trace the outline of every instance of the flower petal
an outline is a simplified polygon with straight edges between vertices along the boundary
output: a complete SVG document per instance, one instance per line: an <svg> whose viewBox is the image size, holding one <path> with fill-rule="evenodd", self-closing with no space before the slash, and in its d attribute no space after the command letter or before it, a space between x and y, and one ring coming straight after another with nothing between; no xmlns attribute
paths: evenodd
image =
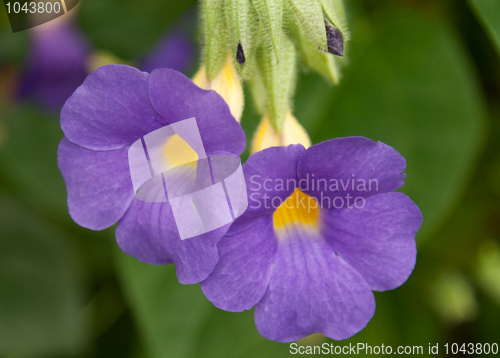
<svg viewBox="0 0 500 358"><path fill-rule="evenodd" d="M67 138L74 143L90 149L101 150L111 150L118 149L131 144L142 136L168 124L152 107L149 97L147 85L149 74L140 71L132 67L121 65L110 65L101 67L88 76L83 83L66 102L61 112L61 126Z"/></svg>
<svg viewBox="0 0 500 358"><path fill-rule="evenodd" d="M237 218L229 230L228 235L235 234L251 226L259 219L263 216L270 215L274 212L281 202L285 200L295 190L297 181L296 170L297 162L299 157L305 150L304 146L300 145L290 145L286 147L273 147L265 149L254 154L244 163L243 168L249 201L247 209L243 215ZM283 187L278 187L281 182Z"/></svg>
<svg viewBox="0 0 500 358"><path fill-rule="evenodd" d="M332 200L338 197L345 198L347 194L353 197L362 197L366 198L373 195L394 191L404 185L403 179L407 176L403 172L406 166L405 159L393 148L381 142L374 142L369 139L361 137L350 137L329 140L311 147L301 156L297 168L298 177L303 181L299 188L307 194L317 198L328 197Z"/></svg>
<svg viewBox="0 0 500 358"><path fill-rule="evenodd" d="M60 142L58 150L58 165L67 186L69 213L75 222L84 227L94 230L102 230L114 224L124 215L133 199L134 195L128 164L128 148L112 151L94 151L79 146L64 138Z"/></svg>
<svg viewBox="0 0 500 358"><path fill-rule="evenodd" d="M348 338L363 329L374 314L375 306L374 297L365 280L350 266L333 252L330 246L318 235L293 230L295 234L279 241L278 250L274 260L271 279L266 293L255 309L255 320L259 333L269 339L281 342L295 341L313 333L320 332L331 339L340 340Z"/></svg>
<svg viewBox="0 0 500 358"><path fill-rule="evenodd" d="M68 22L61 22L52 26L49 31L33 29L31 46L27 58L27 66L23 76L20 92L20 96L24 98L31 98L44 105L47 109L60 111L65 102L83 81L87 75L86 66L89 50L89 45L74 25Z"/></svg>
<svg viewBox="0 0 500 358"><path fill-rule="evenodd" d="M149 91L151 100L155 109L171 123L195 117L207 155L217 151L227 151L239 155L243 152L246 142L245 136L241 127L232 116L226 103L215 91L206 91L198 87L189 79L180 73L169 69L155 69L151 74L149 81Z"/></svg>
<svg viewBox="0 0 500 358"><path fill-rule="evenodd" d="M122 251L146 263L160 265L174 263L176 267L176 273L180 283L191 284L202 281L211 273L217 262L218 258L216 243L226 232L229 225L223 227L206 234L181 241L176 225L174 217L169 203L158 203L144 202L135 198L129 209L118 225L116 231L117 242Z"/></svg>
<svg viewBox="0 0 500 358"><path fill-rule="evenodd" d="M402 193L387 193L368 198L363 208L359 209L355 207L339 210L322 210L323 233L338 255L359 272L368 283L371 289L377 291L382 291L396 288L405 282L411 274L416 262L416 249L415 236L423 221L422 215L418 207L412 200Z"/></svg>
<svg viewBox="0 0 500 358"><path fill-rule="evenodd" d="M224 237L218 244L219 260L214 270L206 280L201 283L201 287L205 295L216 307L228 311L238 312L250 309L259 302L267 288L271 272L271 264L277 247L277 243L273 228L272 218L268 216L261 219L249 229L239 234Z"/></svg>

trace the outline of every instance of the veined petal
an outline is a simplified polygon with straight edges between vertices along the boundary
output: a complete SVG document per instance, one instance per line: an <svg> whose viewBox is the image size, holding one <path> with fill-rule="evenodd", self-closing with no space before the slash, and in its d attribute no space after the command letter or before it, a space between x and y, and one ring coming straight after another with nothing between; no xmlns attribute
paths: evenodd
<svg viewBox="0 0 500 358"><path fill-rule="evenodd" d="M87 77L83 83L66 102L61 112L61 127L67 139L78 145L95 150L110 150L119 149L131 144L142 136L168 124L154 109L150 100L147 86L149 75L132 67L121 65L110 65L101 67Z"/></svg>
<svg viewBox="0 0 500 358"><path fill-rule="evenodd" d="M313 333L320 332L331 339L340 340L348 338L363 329L374 314L375 302L373 295L368 285L358 272L337 255L321 236L297 230L291 231L286 239L279 241L278 249L274 259L272 274L267 291L255 310L255 320L259 333L269 339L281 342L292 342Z"/></svg>
<svg viewBox="0 0 500 358"><path fill-rule="evenodd" d="M340 207L346 206L341 204L341 199L346 202L348 194L352 201L357 197L367 198L373 195L394 191L404 185L405 174L402 174L406 166L405 159L393 148L381 142L375 142L369 139L361 137L348 137L329 140L311 147L300 157L297 167L298 178L304 180L300 188L305 193L317 198L320 202L326 197L334 204Z"/></svg>
<svg viewBox="0 0 500 358"><path fill-rule="evenodd" d="M274 233L272 220L269 216L262 218L248 230L232 236L225 236L218 244L219 260L214 270L206 280L201 283L201 287L206 297L217 307L223 310L237 312L250 309L257 304L264 294L270 278L272 261L277 247L277 241Z"/></svg>
<svg viewBox="0 0 500 358"><path fill-rule="evenodd" d="M373 291L381 291L393 289L404 283L410 275L416 263L416 249L415 236L423 221L422 215L418 207L405 194L396 192L377 195L368 198L361 209L353 205L350 209L322 210L322 232L339 256L359 272L368 283Z"/></svg>
<svg viewBox="0 0 500 358"><path fill-rule="evenodd" d="M169 203L150 203L134 199L130 208L117 226L116 235L118 246L126 253L146 263L160 265L174 263L176 267L176 273L180 283L185 284L197 283L205 279L212 271L216 264L218 259L216 244L228 229L228 225L203 235L185 240L181 240L176 226L174 217Z"/></svg>
<svg viewBox="0 0 500 358"><path fill-rule="evenodd" d="M216 151L225 151L240 155L244 150L246 143L245 136L240 124L236 122L223 98L214 91L207 91L200 88L189 79L180 73L169 69L156 69L151 73L149 81L149 93L153 106L162 116L166 118L169 124L194 117L198 126L206 153L211 154Z"/></svg>
<svg viewBox="0 0 500 358"><path fill-rule="evenodd" d="M109 151L94 151L78 146L63 137L58 149L58 165L66 184L68 196L68 204L69 212L74 221L81 226L94 230L102 230L116 223L126 212L134 197L134 192L130 175L128 161L128 147L119 150Z"/></svg>

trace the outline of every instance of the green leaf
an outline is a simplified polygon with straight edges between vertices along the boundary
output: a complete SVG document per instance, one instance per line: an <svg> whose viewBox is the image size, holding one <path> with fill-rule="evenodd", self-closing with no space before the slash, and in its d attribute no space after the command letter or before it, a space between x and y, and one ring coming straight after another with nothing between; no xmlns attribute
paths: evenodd
<svg viewBox="0 0 500 358"><path fill-rule="evenodd" d="M92 41L98 48L110 51L124 60L135 60L151 49L158 39L166 30L169 25L194 4L195 0L174 1L156 0L150 0L146 2L139 0L86 0L80 1L79 12L79 19L82 27L90 37ZM192 19L192 27L196 26L194 19Z"/></svg>
<svg viewBox="0 0 500 358"><path fill-rule="evenodd" d="M281 52L281 45L283 37L282 25L283 19L283 7L282 0L253 0L255 8L264 25L262 37L264 37L268 42L277 61L279 61L279 55Z"/></svg>
<svg viewBox="0 0 500 358"><path fill-rule="evenodd" d="M289 0L292 9L295 14L296 19L302 26L301 35L315 46L326 52L328 49L323 10L321 4L316 0Z"/></svg>
<svg viewBox="0 0 500 358"><path fill-rule="evenodd" d="M202 322L206 319L210 309L210 303L204 298L199 287L194 285L185 286L178 283L173 265L163 266L153 266L142 263L131 257L117 250L116 261L119 276L124 287L126 296L132 309L141 331L142 337L148 351L148 356L156 358L165 357L193 357L196 347L194 338L198 335L202 328Z"/></svg>
<svg viewBox="0 0 500 358"><path fill-rule="evenodd" d="M432 20L417 12L407 13L388 14L372 26L379 29L371 41L351 65L339 87L330 89L317 81L309 84L302 81L297 94L296 111L297 118L302 121L315 142L346 136L363 136L386 143L400 152L406 159L407 164L405 186L401 189L412 198L423 212L424 222L418 237L422 241L441 222L461 196L480 150L484 129L483 118L485 111L476 75L455 34L443 19Z"/></svg>
<svg viewBox="0 0 500 358"><path fill-rule="evenodd" d="M208 78L211 80L218 74L226 62L229 52L228 45L229 41L226 26L223 3L218 0L204 0L202 14L203 14L204 52L205 65Z"/></svg>
<svg viewBox="0 0 500 358"><path fill-rule="evenodd" d="M209 311L210 315L204 325L200 335L197 339L198 345L196 353L193 358L201 357L208 358L230 358L237 357L244 358L267 357L271 358L290 357L289 345L270 341L260 336L255 326L254 319L253 310L241 312L226 312L211 306Z"/></svg>
<svg viewBox="0 0 500 358"><path fill-rule="evenodd" d="M220 358L289 357L288 346L267 340L259 335L255 327L252 310L238 313L225 312L216 308L205 298L198 285L182 285L177 282L173 265L163 266L153 266L142 263L117 250L115 263L127 298L147 351L147 357L154 358Z"/></svg>
<svg viewBox="0 0 500 358"><path fill-rule="evenodd" d="M499 54L500 54L500 2L497 0L469 0L469 4L473 9L493 42Z"/></svg>
<svg viewBox="0 0 500 358"><path fill-rule="evenodd" d="M286 113L290 105L290 99L294 91L296 75L296 59L295 48L289 39L284 37L282 41L282 50L279 55L279 61L276 61L275 57L269 49L265 46L260 47L257 54L257 61L267 95L267 104L266 108L269 116L270 121L277 131L281 132Z"/></svg>
<svg viewBox="0 0 500 358"><path fill-rule="evenodd" d="M71 353L80 348L86 336L84 317L79 314L83 301L81 289L82 280L80 263L72 243L72 237L67 237L36 217L13 201L2 196L0 202L0 355L15 352L29 355L35 353L40 357L44 354Z"/></svg>
<svg viewBox="0 0 500 358"><path fill-rule="evenodd" d="M57 115L50 115L32 107L26 106L13 111L4 111L0 116L0 124L5 132L4 138L0 140L0 176L17 195L36 209L47 214L51 214L55 217L69 219L69 215L67 209L65 185L57 165L57 149L63 133L60 127Z"/></svg>

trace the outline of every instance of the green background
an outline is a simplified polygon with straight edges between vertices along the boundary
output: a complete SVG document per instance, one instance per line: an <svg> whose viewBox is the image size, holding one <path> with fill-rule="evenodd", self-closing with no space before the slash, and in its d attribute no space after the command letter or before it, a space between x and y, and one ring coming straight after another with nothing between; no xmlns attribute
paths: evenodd
<svg viewBox="0 0 500 358"><path fill-rule="evenodd" d="M500 0L346 0L351 33L340 85L335 87L302 66L294 99L294 115L306 128L314 143L342 136L365 136L396 148L407 159L406 184L402 189L421 207L425 221L417 237L418 259L414 273L400 289L376 294L377 313L364 330L347 341L332 343L342 345L361 342L371 345L414 346L442 345L438 356L444 356L443 343L500 343L500 42ZM114 227L99 233L76 226L67 213L65 187L56 164L56 148L62 136L57 113L48 113L33 103L18 103L10 98L12 73L21 73L30 41L29 32L12 34L4 8L0 8L0 357L152 357L290 357L289 346L265 340L256 332L252 312L230 313L216 309L205 299L198 285L184 286L176 281L174 266L148 266L120 252L114 241ZM107 51L128 62L140 58L181 15L198 10L196 1L82 0L77 8L77 22L96 49ZM260 120L248 95L242 123L249 142ZM331 341L318 334L303 339L300 344L319 344ZM190 16L192 22L183 25L197 30L196 16Z"/></svg>

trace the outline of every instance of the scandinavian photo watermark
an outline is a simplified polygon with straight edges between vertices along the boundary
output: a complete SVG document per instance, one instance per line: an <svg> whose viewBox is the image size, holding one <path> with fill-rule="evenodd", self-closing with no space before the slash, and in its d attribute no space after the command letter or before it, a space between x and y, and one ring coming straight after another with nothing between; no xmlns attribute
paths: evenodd
<svg viewBox="0 0 500 358"><path fill-rule="evenodd" d="M305 210L309 212L318 208L327 209L355 208L360 209L364 208L366 203L365 196L370 193L373 194L379 192L379 184L378 179L364 178L356 178L355 174L351 174L351 178L341 179L335 179L315 178L313 174L306 173L305 178L297 179L264 179L259 175L254 175L250 177L249 195L249 207L253 209L276 209L284 204L289 210L294 208ZM284 192L293 192L287 200L283 200L279 193ZM314 197L301 195L297 194L296 188L305 193L315 193Z"/></svg>

